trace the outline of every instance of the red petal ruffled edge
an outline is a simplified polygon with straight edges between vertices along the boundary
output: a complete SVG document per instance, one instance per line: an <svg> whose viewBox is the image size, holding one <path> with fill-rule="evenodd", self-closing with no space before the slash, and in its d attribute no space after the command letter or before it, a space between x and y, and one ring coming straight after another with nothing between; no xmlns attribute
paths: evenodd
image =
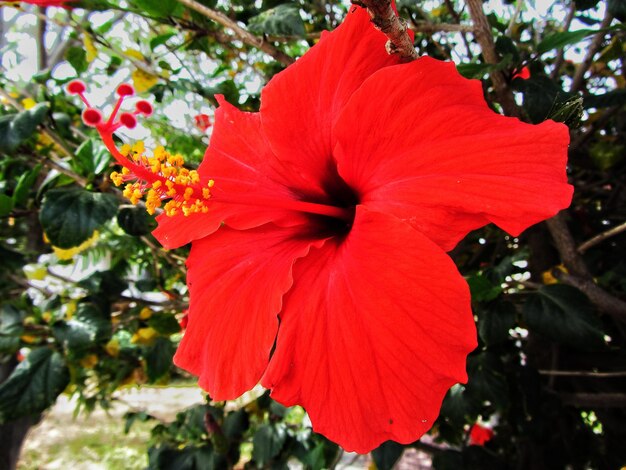
<svg viewBox="0 0 626 470"><path fill-rule="evenodd" d="M267 366L278 327L278 315L282 307L282 298L292 285L292 266L296 259L307 254L313 243L301 235L301 227L282 228L270 224L240 232L226 226L209 237L194 242L187 262L190 299L187 329L173 361L179 366L198 376L200 386L209 392L214 401L236 398L256 385Z"/></svg>
<svg viewBox="0 0 626 470"><path fill-rule="evenodd" d="M361 194L361 202L371 209L395 215L407 221L446 250L450 250L469 231L491 221L515 236L529 226L547 218L569 205L573 191L566 178L568 131L565 125L549 121L534 126L494 113L485 103L479 81L462 78L452 64L425 57L410 63L383 69L375 73L355 92L339 118L334 129L337 145L334 152L341 176Z"/></svg>
<svg viewBox="0 0 626 470"><path fill-rule="evenodd" d="M398 63L398 58L387 54L385 47L386 36L374 28L365 9L353 6L343 23L333 31L323 36L318 43L292 65L272 78L261 94L261 113L264 130L277 157L287 165L292 173L322 185L328 178L329 166L335 167L332 161L331 128L339 113L352 94L368 76L381 68Z"/></svg>
<svg viewBox="0 0 626 470"><path fill-rule="evenodd" d="M253 205L255 197L264 196L275 198L294 198L293 194L286 186L292 183L300 183L304 188L306 184L294 178L290 179L284 168L273 154L262 131L259 114L243 112L226 102L221 95L216 95L220 106L216 111L214 129L209 147L198 170L203 180L213 179L215 183L213 190L213 199L209 204L209 212L205 214L180 215L169 217L163 214L156 218L159 224L153 234L163 246L169 249L175 248L204 237L214 232L224 223L234 228L241 229L256 227L271 221L286 225L300 222L298 215L281 210L267 208ZM220 195L242 195L250 197L250 205L220 203Z"/></svg>
<svg viewBox="0 0 626 470"><path fill-rule="evenodd" d="M433 425L445 393L453 384L467 379L465 367L466 356L477 344L468 288L450 258L438 247L408 225L392 216L371 212L359 206L352 231L343 242L333 239L297 262L294 268L295 283L286 296L275 351L262 381L263 386L272 389L272 397L287 406L301 404L309 414L314 428L349 451L367 452L389 439L404 443L414 442Z"/></svg>

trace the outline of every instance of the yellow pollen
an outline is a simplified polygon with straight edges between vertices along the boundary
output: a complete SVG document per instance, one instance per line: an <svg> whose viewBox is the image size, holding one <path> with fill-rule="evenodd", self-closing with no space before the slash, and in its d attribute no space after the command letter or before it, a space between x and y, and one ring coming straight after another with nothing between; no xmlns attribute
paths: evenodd
<svg viewBox="0 0 626 470"><path fill-rule="evenodd" d="M123 144L120 149L120 153L127 158L131 151L131 146L128 144Z"/></svg>
<svg viewBox="0 0 626 470"><path fill-rule="evenodd" d="M114 172L111 173L110 178L116 186L120 186L123 182L123 176L119 173L114 171Z"/></svg>
<svg viewBox="0 0 626 470"><path fill-rule="evenodd" d="M208 182L208 187L211 188L214 186L215 182L213 179L210 179Z"/></svg>
<svg viewBox="0 0 626 470"><path fill-rule="evenodd" d="M187 201L190 199L193 194L193 188L189 187L188 186L185 190L184 197L185 201Z"/></svg>

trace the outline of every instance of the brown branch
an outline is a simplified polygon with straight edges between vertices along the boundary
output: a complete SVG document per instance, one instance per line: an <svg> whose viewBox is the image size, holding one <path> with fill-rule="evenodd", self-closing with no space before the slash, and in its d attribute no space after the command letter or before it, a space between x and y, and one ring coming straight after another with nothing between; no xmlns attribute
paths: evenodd
<svg viewBox="0 0 626 470"><path fill-rule="evenodd" d="M495 45L491 29L483 9L482 0L467 0L466 3L469 7L470 15L474 24L474 35L481 48L484 59L486 63L496 65L500 60L496 52ZM497 99L505 113L510 116L520 117L520 112L518 107L515 102L513 94L502 72L498 70L490 72L490 76Z"/></svg>
<svg viewBox="0 0 626 470"><path fill-rule="evenodd" d="M619 225L597 235L588 240L580 245L577 249L578 252L582 254L583 253L590 248L596 245L609 238L619 234L626 231L626 223L622 223L624 224Z"/></svg>
<svg viewBox="0 0 626 470"><path fill-rule="evenodd" d="M406 22L399 18L391 6L391 0L350 0L353 4L367 9L374 26L387 36L388 40L386 47L388 53L398 55L403 62L409 62L418 58L417 52L410 37L407 33L407 27Z"/></svg>
<svg viewBox="0 0 626 470"><path fill-rule="evenodd" d="M609 27L613 19L613 15L610 13L608 7L605 14L605 15L600 26L600 31L594 36L585 56L582 62L580 63L575 72L570 89L571 92L576 92L580 90L584 83L584 75L591 65L594 57L600 48L606 34L605 29Z"/></svg>
<svg viewBox="0 0 626 470"><path fill-rule="evenodd" d="M287 66L294 62L294 59L277 48L273 45L262 38L252 34L227 16L220 12L207 7L194 0L178 0L178 2L212 20L233 31L243 42L260 50L271 56L283 65Z"/></svg>
<svg viewBox="0 0 626 470"><path fill-rule="evenodd" d="M597 407L601 408L626 407L626 394L618 393L566 393L559 395L564 404L579 407Z"/></svg>
<svg viewBox="0 0 626 470"><path fill-rule="evenodd" d="M453 32L460 32L465 33L474 31L474 27L471 25L460 24L440 23L417 22L414 26L408 27L413 31L419 33Z"/></svg>

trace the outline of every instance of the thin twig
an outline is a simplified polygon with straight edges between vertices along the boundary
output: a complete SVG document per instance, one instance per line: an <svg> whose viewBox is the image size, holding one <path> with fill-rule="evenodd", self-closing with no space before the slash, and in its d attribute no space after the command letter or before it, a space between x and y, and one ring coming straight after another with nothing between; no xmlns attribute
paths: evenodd
<svg viewBox="0 0 626 470"><path fill-rule="evenodd" d="M613 15L609 12L609 8L607 8L605 15L600 26L600 30L593 38L585 56L582 62L580 63L575 72L570 89L571 92L575 92L580 91L584 83L584 75L591 65L594 57L600 48L606 34L605 29L609 27L613 19Z"/></svg>
<svg viewBox="0 0 626 470"><path fill-rule="evenodd" d="M565 393L559 395L564 404L579 407L620 408L626 406L626 394L616 393Z"/></svg>
<svg viewBox="0 0 626 470"><path fill-rule="evenodd" d="M596 245L609 238L619 234L626 231L626 222L613 228L612 228L593 237L580 245L577 249L578 252L582 254L583 253L590 248Z"/></svg>
<svg viewBox="0 0 626 470"><path fill-rule="evenodd" d="M539 374L544 375L552 376L571 377L578 377L601 378L613 378L626 377L626 371L612 372L579 371L553 370L538 370Z"/></svg>
<svg viewBox="0 0 626 470"><path fill-rule="evenodd" d="M368 12L375 27L387 36L388 40L387 45L387 49L388 53L398 55L403 62L409 62L418 58L417 52L410 37L407 32L407 27L406 22L400 19L391 6L391 0L351 0L352 4L362 7L367 8Z"/></svg>
<svg viewBox="0 0 626 470"><path fill-rule="evenodd" d="M513 29L514 26L522 10L523 4L524 4L524 0L516 0L516 7L514 13L511 17L505 33L505 35L510 37L512 33Z"/></svg>
<svg viewBox="0 0 626 470"><path fill-rule="evenodd" d="M555 59L554 66L551 74L551 78L554 79L558 78L561 67L564 61L564 48L559 48ZM563 30L564 32L568 32L576 12L576 6L575 1L571 1L567 16L564 23Z"/></svg>
<svg viewBox="0 0 626 470"><path fill-rule="evenodd" d="M283 65L287 66L294 62L294 59L261 37L255 36L221 12L214 10L194 0L178 0L178 2L212 20L233 31L243 42L260 50L271 56Z"/></svg>
<svg viewBox="0 0 626 470"><path fill-rule="evenodd" d="M474 27L472 25L460 24L440 23L420 22L416 22L414 26L409 26L409 28L415 32L420 33L452 32L463 32L465 33L474 31Z"/></svg>

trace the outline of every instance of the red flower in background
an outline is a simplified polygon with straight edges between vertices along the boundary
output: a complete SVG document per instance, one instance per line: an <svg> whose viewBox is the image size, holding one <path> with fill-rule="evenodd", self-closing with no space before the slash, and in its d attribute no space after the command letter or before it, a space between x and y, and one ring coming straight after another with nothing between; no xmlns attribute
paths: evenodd
<svg viewBox="0 0 626 470"><path fill-rule="evenodd" d="M518 71L513 74L512 79L514 79L518 78L524 80L528 80L531 76L530 70L527 66L523 66L522 69Z"/></svg>
<svg viewBox="0 0 626 470"><path fill-rule="evenodd" d="M211 120L209 115L205 114L199 114L195 116L194 117L194 121L196 128L197 128L202 132L206 132L211 126L212 125Z"/></svg>
<svg viewBox="0 0 626 470"><path fill-rule="evenodd" d="M476 423L471 427L469 435L469 441L470 445L484 446L486 442L490 441L493 438L494 434L493 430L489 428Z"/></svg>
<svg viewBox="0 0 626 470"><path fill-rule="evenodd" d="M385 52L386 37L371 26L367 12L356 7L338 29L326 35L304 56L270 81L262 92L260 113L243 113L220 98L210 145L197 174L183 176L178 169L151 170L167 160L128 159L114 148L112 133L121 125L134 125L134 113L103 121L97 110L85 110L84 119L97 127L117 160L152 187L148 202L172 196L154 234L167 249L193 242L187 265L190 302L187 328L174 362L198 376L200 384L216 400L234 399L260 382L284 405L302 405L309 413L314 429L351 451L366 452L388 439L412 443L432 426L449 386L466 380L465 359L477 342L467 285L446 253L471 230L492 222L514 235L569 205L572 192L565 175L568 135L566 126L549 121L535 126L492 113L483 99L481 82L462 79L453 65L425 57L402 66ZM140 197L144 184L128 189L129 197ZM78 83L73 91L81 94L85 87Z"/></svg>
<svg viewBox="0 0 626 470"><path fill-rule="evenodd" d="M23 3L47 7L63 7L68 8L69 6L68 4L73 2L77 0L7 0L11 3Z"/></svg>

